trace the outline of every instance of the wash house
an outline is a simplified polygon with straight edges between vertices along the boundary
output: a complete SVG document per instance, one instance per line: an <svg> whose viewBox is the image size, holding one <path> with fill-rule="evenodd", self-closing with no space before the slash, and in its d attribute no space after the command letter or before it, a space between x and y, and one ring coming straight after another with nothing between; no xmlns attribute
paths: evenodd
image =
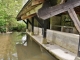
<svg viewBox="0 0 80 60"><path fill-rule="evenodd" d="M78 56L76 57L80 57L80 47L79 49L80 44L79 40L80 26L80 20L79 22L80 18L80 0L28 0L28 2L26 3L18 14L16 18L17 18L18 21L23 20L26 25L27 30L27 34L31 34L30 33L32 34L29 36L34 36L36 37L40 35L42 39L42 44L56 44L72 52ZM77 39L76 37L77 35Z"/></svg>

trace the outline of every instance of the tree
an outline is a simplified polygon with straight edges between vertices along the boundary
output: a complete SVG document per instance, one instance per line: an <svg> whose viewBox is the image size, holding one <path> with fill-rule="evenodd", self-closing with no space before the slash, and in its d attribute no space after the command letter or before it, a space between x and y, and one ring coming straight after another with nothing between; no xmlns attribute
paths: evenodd
<svg viewBox="0 0 80 60"><path fill-rule="evenodd" d="M22 2L23 0L0 0L0 27L2 27L1 30L2 28L6 28L6 31L8 29L9 32L12 27L17 26L17 20L15 19L16 18L16 16L19 12L22 7ZM2 26L3 26L3 27Z"/></svg>

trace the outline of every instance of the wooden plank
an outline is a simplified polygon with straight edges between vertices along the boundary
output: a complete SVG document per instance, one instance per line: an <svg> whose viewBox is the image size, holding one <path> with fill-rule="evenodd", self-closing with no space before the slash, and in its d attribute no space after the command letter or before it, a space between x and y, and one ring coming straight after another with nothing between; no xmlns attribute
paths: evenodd
<svg viewBox="0 0 80 60"><path fill-rule="evenodd" d="M44 0L32 0L32 5L36 5L44 2Z"/></svg>
<svg viewBox="0 0 80 60"><path fill-rule="evenodd" d="M23 20L28 19L36 15L37 14L33 14L28 16L25 14L26 15L22 15L21 18Z"/></svg>
<svg viewBox="0 0 80 60"><path fill-rule="evenodd" d="M41 4L32 9L27 12L26 13L27 16L31 15L35 13L41 8L43 4Z"/></svg>

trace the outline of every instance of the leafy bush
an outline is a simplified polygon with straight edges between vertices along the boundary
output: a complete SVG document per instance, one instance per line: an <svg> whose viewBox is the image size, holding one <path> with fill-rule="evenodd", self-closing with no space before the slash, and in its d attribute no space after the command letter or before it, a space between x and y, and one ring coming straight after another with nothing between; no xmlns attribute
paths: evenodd
<svg viewBox="0 0 80 60"><path fill-rule="evenodd" d="M26 25L23 23L19 23L18 21L17 26L14 26L9 29L12 31L16 31L21 32L22 30L22 32L26 31Z"/></svg>
<svg viewBox="0 0 80 60"><path fill-rule="evenodd" d="M5 29L6 24L5 20L1 19L0 20L0 31L1 33L6 32L6 27Z"/></svg>
<svg viewBox="0 0 80 60"><path fill-rule="evenodd" d="M6 32L6 28L1 27L0 30L1 33L5 33Z"/></svg>

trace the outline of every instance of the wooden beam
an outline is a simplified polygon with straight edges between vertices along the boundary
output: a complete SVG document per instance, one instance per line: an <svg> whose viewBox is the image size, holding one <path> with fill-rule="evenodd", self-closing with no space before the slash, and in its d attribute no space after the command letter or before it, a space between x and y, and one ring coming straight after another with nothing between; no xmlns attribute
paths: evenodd
<svg viewBox="0 0 80 60"><path fill-rule="evenodd" d="M51 7L45 8L47 9L39 10L37 16L38 14L38 17L44 20L56 15L57 15L66 11L68 11L69 14L74 23L75 26L80 33L80 22L74 10L75 7L80 6L80 0L68 0L66 3L59 5Z"/></svg>
<svg viewBox="0 0 80 60"><path fill-rule="evenodd" d="M44 2L46 0L32 0L32 5L36 5Z"/></svg>
<svg viewBox="0 0 80 60"><path fill-rule="evenodd" d="M40 19L36 16L34 16L34 17L40 25L42 28L43 26L43 22L39 21L42 19Z"/></svg>
<svg viewBox="0 0 80 60"><path fill-rule="evenodd" d="M75 12L73 8L70 8L68 11L69 14L74 23L75 26L80 33L80 22L78 18L76 13Z"/></svg>
<svg viewBox="0 0 80 60"><path fill-rule="evenodd" d="M22 15L21 18L23 20L28 19L36 15L37 14L33 14L28 16L25 14L26 15Z"/></svg>
<svg viewBox="0 0 80 60"><path fill-rule="evenodd" d="M40 9L37 14L39 18L43 19L44 20L56 15L57 15L66 11L68 11L68 9L76 7L80 5L80 0L68 0L67 2L62 4L50 7L45 8L47 9L41 9L43 10Z"/></svg>

